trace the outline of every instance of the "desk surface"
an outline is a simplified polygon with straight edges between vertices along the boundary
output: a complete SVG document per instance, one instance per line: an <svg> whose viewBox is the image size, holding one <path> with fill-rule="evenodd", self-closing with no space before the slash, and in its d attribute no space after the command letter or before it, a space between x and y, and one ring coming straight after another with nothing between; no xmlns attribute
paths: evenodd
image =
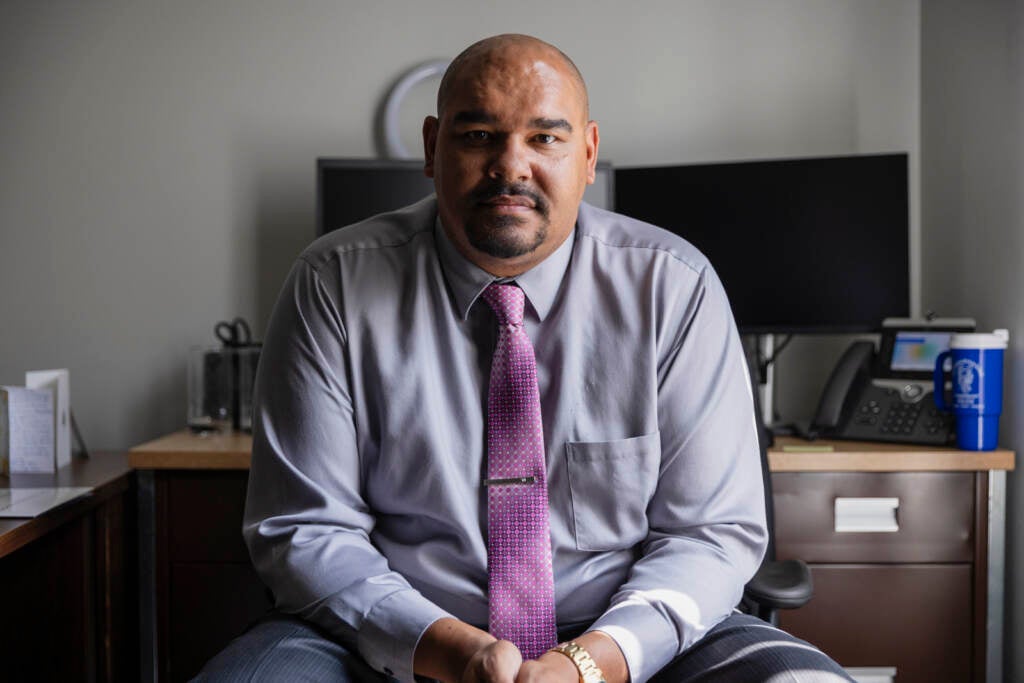
<svg viewBox="0 0 1024 683"><path fill-rule="evenodd" d="M129 451L128 460L131 467L141 469L249 469L252 441L251 435L234 432L225 434L208 432L196 434L189 430L183 430L134 447Z"/></svg>
<svg viewBox="0 0 1024 683"><path fill-rule="evenodd" d="M775 472L844 471L880 472L905 471L965 471L1014 470L1015 453L1006 449L987 451L964 451L952 448L870 442L842 441L807 441L792 437L778 437L769 452L770 470Z"/></svg>
<svg viewBox="0 0 1024 683"><path fill-rule="evenodd" d="M963 471L1010 470L1014 468L1014 452L1005 449L983 452L961 451L957 449L910 445L833 441L805 441L789 437L780 437L769 451L769 461L772 472L843 471ZM168 435L132 448L128 457L131 467L143 469L248 469L250 461L251 436L239 433L198 435L186 430Z"/></svg>
<svg viewBox="0 0 1024 683"><path fill-rule="evenodd" d="M131 481L132 470L124 453L93 453L89 459L73 458L72 463L51 474L13 474L9 477L0 477L0 488L67 487L73 486L94 488L92 493L44 513L34 518L0 519L0 557L5 556L48 533L57 527L129 488Z"/></svg>

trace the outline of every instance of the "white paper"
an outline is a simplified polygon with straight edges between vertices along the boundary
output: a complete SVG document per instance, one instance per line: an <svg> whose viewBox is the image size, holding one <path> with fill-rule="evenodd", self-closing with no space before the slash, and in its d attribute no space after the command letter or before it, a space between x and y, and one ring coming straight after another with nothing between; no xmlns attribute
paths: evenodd
<svg viewBox="0 0 1024 683"><path fill-rule="evenodd" d="M67 369L50 370L30 371L25 374L25 388L49 390L53 395L53 412L55 443L55 453L56 469L71 464L71 450L69 373Z"/></svg>
<svg viewBox="0 0 1024 683"><path fill-rule="evenodd" d="M55 472L53 409L53 395L48 391L9 386L1 387L6 393L6 449L11 473Z"/></svg>

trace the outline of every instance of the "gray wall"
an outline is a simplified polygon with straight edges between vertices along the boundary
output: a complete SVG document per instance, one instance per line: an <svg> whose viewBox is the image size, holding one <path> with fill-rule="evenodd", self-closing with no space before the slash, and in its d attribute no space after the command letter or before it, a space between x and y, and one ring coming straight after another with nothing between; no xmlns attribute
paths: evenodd
<svg viewBox="0 0 1024 683"><path fill-rule="evenodd" d="M1021 453L1024 448L1024 294L1024 114L1024 2L1009 0L965 3L957 0L930 0L922 5L921 109L923 234L922 298L924 306L952 307L974 314L981 328L1008 327L1011 341L1007 359L1004 412L1001 423L1001 443ZM1024 473L1019 469L1008 476L1008 519L1007 616L1005 681L1024 681L1024 586L1020 579L1024 564Z"/></svg>
<svg viewBox="0 0 1024 683"><path fill-rule="evenodd" d="M701 0L633 3L525 1L487 9L471 0L416 2L37 2L8 0L0 5L0 180L0 383L21 383L27 368L70 367L73 407L90 448L123 448L184 426L185 362L188 347L213 341L212 325L227 316L246 315L261 330L290 261L313 236L314 159L320 155L373 156L373 113L389 84L406 69L429 58L449 57L478 37L504 31L526 31L557 43L576 59L590 82L593 114L601 123L603 157L618 163L676 162L907 150L918 158L918 2L883 0ZM428 87L413 96L406 117L412 142L431 98Z"/></svg>

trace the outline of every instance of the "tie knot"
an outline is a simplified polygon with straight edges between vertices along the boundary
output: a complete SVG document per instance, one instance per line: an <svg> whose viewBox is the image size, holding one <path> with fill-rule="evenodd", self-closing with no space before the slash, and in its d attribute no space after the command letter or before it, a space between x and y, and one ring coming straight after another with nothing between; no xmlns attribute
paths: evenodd
<svg viewBox="0 0 1024 683"><path fill-rule="evenodd" d="M523 322L525 299L524 291L516 285L496 284L488 285L481 295L494 311L500 325L521 325Z"/></svg>

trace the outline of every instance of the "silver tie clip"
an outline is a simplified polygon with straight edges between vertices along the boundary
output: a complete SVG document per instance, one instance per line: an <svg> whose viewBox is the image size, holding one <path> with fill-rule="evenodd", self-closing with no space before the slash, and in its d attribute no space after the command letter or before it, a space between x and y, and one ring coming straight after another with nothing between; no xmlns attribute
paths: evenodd
<svg viewBox="0 0 1024 683"><path fill-rule="evenodd" d="M502 485L517 485L531 484L535 483L536 478L532 476L528 476L524 477L483 479L483 486Z"/></svg>

